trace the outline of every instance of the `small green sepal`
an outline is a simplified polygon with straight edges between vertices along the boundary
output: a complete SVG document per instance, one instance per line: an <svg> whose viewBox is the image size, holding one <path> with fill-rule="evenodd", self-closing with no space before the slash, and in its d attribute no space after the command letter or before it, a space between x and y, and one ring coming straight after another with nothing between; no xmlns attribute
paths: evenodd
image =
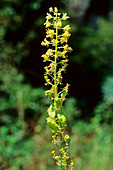
<svg viewBox="0 0 113 170"><path fill-rule="evenodd" d="M55 122L56 121L51 118L49 116L47 119L47 123L49 127L52 132L53 133L57 133L55 132L59 131L59 127L57 123Z"/></svg>
<svg viewBox="0 0 113 170"><path fill-rule="evenodd" d="M62 100L60 98L56 98L55 100L56 108L59 108L62 104Z"/></svg>
<svg viewBox="0 0 113 170"><path fill-rule="evenodd" d="M66 123L66 117L63 115L58 114L58 118L61 123L64 124Z"/></svg>
<svg viewBox="0 0 113 170"><path fill-rule="evenodd" d="M52 95L50 90L46 90L48 91L45 91L45 95L49 97L53 96Z"/></svg>
<svg viewBox="0 0 113 170"><path fill-rule="evenodd" d="M52 118L56 118L55 117L54 105L50 105L50 106L47 111L48 111L48 115Z"/></svg>

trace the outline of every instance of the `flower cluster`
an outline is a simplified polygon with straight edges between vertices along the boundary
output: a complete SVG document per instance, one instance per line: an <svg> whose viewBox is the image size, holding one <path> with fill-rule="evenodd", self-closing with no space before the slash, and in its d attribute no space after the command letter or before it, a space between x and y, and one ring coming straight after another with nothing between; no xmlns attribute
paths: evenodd
<svg viewBox="0 0 113 170"><path fill-rule="evenodd" d="M69 25L67 25L63 27L63 21L67 20L69 18L65 12L61 17L61 13L59 13L57 8L55 7L54 9L50 7L46 17L46 21L44 24L46 28L46 38L42 41L41 45L43 46L47 46L48 48L47 52L44 54L42 56L44 62L47 62L47 66L44 67L45 71L44 77L46 82L45 85L49 85L51 86L49 90L45 91L45 95L48 96L49 100L51 101L51 105L48 109L48 113L49 117L47 119L47 123L49 127L53 134L52 139L53 137L53 142L59 149L59 156L57 156L55 151L52 151L53 157L56 161L57 165L61 167L63 169L67 169L70 165L72 170L74 163L73 158L72 157L71 159L68 152L70 143L70 139L69 135L65 134L66 122L66 118L63 113L63 103L65 100L65 98L68 93L69 84L67 83L65 87L61 88L63 78L62 73L65 72L67 66L68 61L68 57L67 53L72 51L72 49L67 43L70 36L71 36L70 31L71 29Z"/></svg>

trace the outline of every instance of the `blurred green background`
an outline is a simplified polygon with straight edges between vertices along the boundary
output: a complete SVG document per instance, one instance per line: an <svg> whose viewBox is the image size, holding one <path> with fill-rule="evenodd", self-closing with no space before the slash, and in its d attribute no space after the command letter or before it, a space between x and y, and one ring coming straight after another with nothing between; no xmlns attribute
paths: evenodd
<svg viewBox="0 0 113 170"><path fill-rule="evenodd" d="M68 22L72 29L72 35L69 41L70 46L72 46L73 51L69 56L70 60L67 72L64 76L64 84L69 83L71 84L68 97L64 105L65 114L67 118L67 131L71 136L70 154L75 157L76 165L73 170L113 170L113 1L111 0L56 0L29 0L25 1L21 0L0 0L0 170L60 170L55 164L52 158L51 151L54 147L51 141L51 133L46 124L47 110L50 103L43 93L45 89L43 76L44 70L44 65L40 56L45 53L45 48L40 45L45 36L44 25L46 13L49 7L58 7L59 11L66 13L70 16L70 20Z"/></svg>

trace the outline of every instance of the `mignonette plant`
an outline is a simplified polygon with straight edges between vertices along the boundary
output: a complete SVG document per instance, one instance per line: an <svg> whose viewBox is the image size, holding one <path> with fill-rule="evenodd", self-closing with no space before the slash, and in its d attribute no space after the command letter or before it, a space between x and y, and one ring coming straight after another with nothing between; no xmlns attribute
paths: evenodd
<svg viewBox="0 0 113 170"><path fill-rule="evenodd" d="M46 91L45 90L45 95L48 96L49 100L51 101L51 105L48 109L48 113L49 117L47 119L47 123L53 135L52 138L52 142L57 146L58 150L58 155L55 150L52 151L53 157L55 160L57 165L61 167L62 169L67 170L70 168L72 170L74 165L74 160L69 155L70 137L66 132L66 118L63 113L63 103L65 100L65 98L68 93L69 83L68 85L67 83L65 87L62 87L62 78L63 80L62 73L66 70L68 59L67 53L72 51L72 48L68 46L67 41L68 43L68 40L71 35L69 32L71 29L69 25L63 26L62 27L63 22L69 18L65 12L61 17L61 13L59 13L57 8L55 7L54 9L50 7L46 17L46 21L44 24L46 28L46 37L43 42L42 40L41 46L46 46L49 48L46 53L42 55L43 61L48 63L48 65L44 67L45 71L44 77L46 81L45 85L49 85L50 89Z"/></svg>

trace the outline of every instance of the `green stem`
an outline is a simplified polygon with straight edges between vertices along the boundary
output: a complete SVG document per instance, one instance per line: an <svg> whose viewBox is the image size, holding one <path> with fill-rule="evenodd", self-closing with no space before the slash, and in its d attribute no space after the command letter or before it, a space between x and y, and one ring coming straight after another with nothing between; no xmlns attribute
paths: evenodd
<svg viewBox="0 0 113 170"><path fill-rule="evenodd" d="M58 27L56 25L56 39L55 52L55 67L54 74L54 78L55 92L55 100L57 97L57 81L56 83L57 79L56 81L57 77L56 73L57 71L57 48L59 47L57 47L58 33Z"/></svg>

